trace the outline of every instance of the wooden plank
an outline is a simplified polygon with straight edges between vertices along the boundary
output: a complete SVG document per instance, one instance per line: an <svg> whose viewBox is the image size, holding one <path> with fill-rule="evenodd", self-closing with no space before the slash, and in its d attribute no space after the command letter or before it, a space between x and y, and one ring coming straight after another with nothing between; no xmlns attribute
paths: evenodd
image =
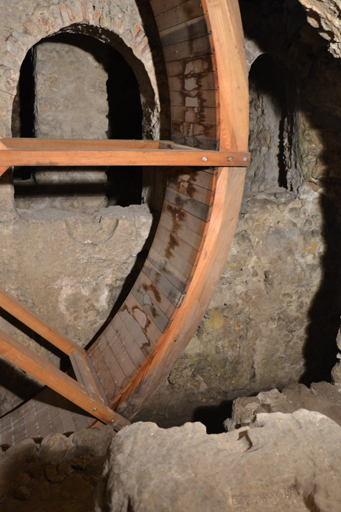
<svg viewBox="0 0 341 512"><path fill-rule="evenodd" d="M115 428L122 428L130 423L119 415L98 401L98 396L92 393L37 354L4 332L0 330L0 355L37 379L97 418L105 423L111 424L114 419Z"/></svg>
<svg viewBox="0 0 341 512"><path fill-rule="evenodd" d="M202 220L190 212L186 211L179 205L173 204L166 199L164 202L163 211L172 218L173 226L172 232L176 234L178 233L178 229L183 225L200 235L203 235L207 226L206 221ZM169 190L169 193L173 193L173 191Z"/></svg>
<svg viewBox="0 0 341 512"><path fill-rule="evenodd" d="M8 149L6 145L4 144L3 139L0 135L0 151L2 150L6 150Z"/></svg>
<svg viewBox="0 0 341 512"><path fill-rule="evenodd" d="M206 6L211 27L215 51L215 57L218 73L221 115L220 138L220 149L234 149L241 150L247 148L248 122L244 113L248 111L248 83L244 41L238 2L234 0L229 1L205 0Z"/></svg>
<svg viewBox="0 0 341 512"><path fill-rule="evenodd" d="M166 242L156 236L155 237L153 245L153 250L157 252L162 258L167 260L167 267L171 266L179 272L183 278L187 281L193 273L194 269L192 264L187 261L183 255L186 250L187 244L181 240L177 239L173 236L171 238L171 242L167 241Z"/></svg>
<svg viewBox="0 0 341 512"><path fill-rule="evenodd" d="M188 286L188 277L181 274L177 269L173 267L167 259L161 255L152 247L149 252L147 260L174 285L181 293L185 293Z"/></svg>
<svg viewBox="0 0 341 512"><path fill-rule="evenodd" d="M56 403L59 408L60 412L60 417L62 422L63 428L62 434L74 432L76 429L76 424L74 419L74 415L71 410L66 406L70 405L70 401L68 404L64 403L66 402L65 398L60 395L56 392L55 395Z"/></svg>
<svg viewBox="0 0 341 512"><path fill-rule="evenodd" d="M199 169L187 168L181 167L183 168L171 168L168 175L168 182L175 184L179 187L183 186L183 182L187 183L186 188L190 188L193 186L197 186L213 192L215 190L216 182L216 172L209 168L204 170Z"/></svg>
<svg viewBox="0 0 341 512"><path fill-rule="evenodd" d="M174 305L168 298L155 284L142 270L137 279L137 281L146 293L156 302L158 306L168 319L170 319L175 309Z"/></svg>
<svg viewBox="0 0 341 512"><path fill-rule="evenodd" d="M48 390L50 391L47 404L46 402L45 414L48 419L49 423L51 427L51 432L63 433L63 424L60 413L56 398L56 394L52 390ZM27 430L32 431L27 423ZM25 411L25 418L27 415L27 411ZM26 437L30 437L27 434Z"/></svg>
<svg viewBox="0 0 341 512"><path fill-rule="evenodd" d="M101 339L99 343L100 348L107 366L107 370L111 373L118 389L122 388L122 387L129 379L125 373L118 359L117 358L112 346L115 340L115 333L106 329L100 336Z"/></svg>
<svg viewBox="0 0 341 512"><path fill-rule="evenodd" d="M171 9L187 2L189 0L150 0L150 4L151 4L153 10L154 16L156 16L162 13Z"/></svg>
<svg viewBox="0 0 341 512"><path fill-rule="evenodd" d="M179 183L175 182L169 182L168 189L170 189L180 193L192 199L200 202L209 206L211 206L213 202L214 195L212 191L196 186L191 185L184 181Z"/></svg>
<svg viewBox="0 0 341 512"><path fill-rule="evenodd" d="M184 240L192 247L198 251L203 241L203 236L195 232L190 229L183 223L174 223L173 217L164 212L160 219L159 225L163 226L171 232L183 240Z"/></svg>
<svg viewBox="0 0 341 512"><path fill-rule="evenodd" d="M110 346L123 372L128 379L128 380L133 376L137 369L137 368L128 352L127 351L124 343L118 335L117 331L113 327L110 322L106 329L106 335L109 336L110 334Z"/></svg>
<svg viewBox="0 0 341 512"><path fill-rule="evenodd" d="M175 121L186 122L192 123L217 124L216 108L184 107L175 107L171 106L171 119Z"/></svg>
<svg viewBox="0 0 341 512"><path fill-rule="evenodd" d="M156 21L159 32L180 24L195 18L201 17L203 13L202 5L200 0L188 0L186 3L178 5L171 9L156 16Z"/></svg>
<svg viewBox="0 0 341 512"><path fill-rule="evenodd" d="M115 316L111 323L112 326L115 330L122 343L124 343L126 349L132 360L138 369L143 363L145 359L145 356L136 342L130 332L125 325L119 315L115 315Z"/></svg>
<svg viewBox="0 0 341 512"><path fill-rule="evenodd" d="M200 90L200 92L195 90L193 91L170 91L170 97L171 105L174 107L190 107L194 108L209 107L215 108L217 106L216 101L216 94L215 90Z"/></svg>
<svg viewBox="0 0 341 512"><path fill-rule="evenodd" d="M143 165L156 166L177 166L181 165L190 166L204 166L211 165L213 166L230 165L228 159L231 155L229 151L224 153L215 151L204 155L201 151L196 152L168 150L53 150L18 150L0 152L0 158L1 166L7 165L20 166L80 166L139 166ZM186 123L180 123L186 133L179 131L182 133L190 135L206 136L214 129L209 125L202 125ZM249 154L243 153L233 155L236 159L234 165L238 165L237 161ZM180 129L174 121L175 129L180 130ZM205 155L208 161L202 160Z"/></svg>
<svg viewBox="0 0 341 512"><path fill-rule="evenodd" d="M178 76L182 75L186 76L197 75L202 75L206 73L213 72L214 70L211 53L206 55L202 55L195 58L190 58L181 60L177 60L166 63L166 68L168 77Z"/></svg>
<svg viewBox="0 0 341 512"><path fill-rule="evenodd" d="M80 351L85 358L85 351L75 343L55 331L37 315L32 312L26 307L7 292L0 288L0 307L48 341L64 353L70 356L75 350Z"/></svg>
<svg viewBox="0 0 341 512"><path fill-rule="evenodd" d="M214 75L211 71L206 73L187 75L177 75L169 77L169 88L171 92L179 91L186 94L205 90L215 90L215 86Z"/></svg>
<svg viewBox="0 0 341 512"><path fill-rule="evenodd" d="M168 188L180 193L183 195L207 205L210 206L212 205L214 196L214 192L205 188L198 186L195 182L191 181L191 175L182 175L168 181ZM210 175L213 177L215 175Z"/></svg>
<svg viewBox="0 0 341 512"><path fill-rule="evenodd" d="M128 308L125 308L120 311L117 314L124 324L131 334L140 349L146 358L151 351L154 345L154 341L150 340L137 321L131 314Z"/></svg>
<svg viewBox="0 0 341 512"><path fill-rule="evenodd" d="M163 225L159 223L156 234L155 236L162 241L165 245L164 249L167 253L171 250L173 251L187 262L191 264L191 266L195 266L196 261L198 256L198 250L195 249L185 241L169 230ZM156 250L158 250L160 246L156 247ZM171 263L174 264L171 260L170 258Z"/></svg>
<svg viewBox="0 0 341 512"><path fill-rule="evenodd" d="M177 192L167 188L165 196L165 200L175 206L180 208L185 211L202 220L203 221L207 222L209 216L210 210L209 206Z"/></svg>
<svg viewBox="0 0 341 512"><path fill-rule="evenodd" d="M98 400L103 401L104 398L98 390L92 374L89 367L86 359L79 351L75 350L70 356L70 360L75 374L78 382L92 393L98 395Z"/></svg>
<svg viewBox="0 0 341 512"><path fill-rule="evenodd" d="M107 400L105 391L102 386L99 380L96 372L91 359L87 353L86 362L88 367L91 374L98 393L104 402L107 403Z"/></svg>
<svg viewBox="0 0 341 512"><path fill-rule="evenodd" d="M9 166L2 166L4 167L0 167L0 176L1 176L8 170Z"/></svg>
<svg viewBox="0 0 341 512"><path fill-rule="evenodd" d="M101 356L94 365L100 382L108 399L109 400L119 392L122 387L122 383L125 382L125 376L122 371L117 362L114 359L114 364L112 364L113 355L105 337L101 335L96 348L101 354ZM115 375L113 371L111 371L115 369Z"/></svg>
<svg viewBox="0 0 341 512"><path fill-rule="evenodd" d="M115 140L111 139L99 140L89 140L63 139L59 140L53 139L39 139L33 138L29 139L25 138L10 138L8 139L3 139L3 143L6 144L6 148L13 149L90 149L95 150L106 149L110 150L121 149L159 149L159 140Z"/></svg>
<svg viewBox="0 0 341 512"><path fill-rule="evenodd" d="M177 144L172 141L164 141L160 142L160 149L178 150L185 151L197 151L197 149L188 146Z"/></svg>
<svg viewBox="0 0 341 512"><path fill-rule="evenodd" d="M191 40L171 45L164 48L163 49L164 58L166 63L175 61L179 60L188 59L192 56L193 57L199 57L203 55L208 55L211 53L211 49L208 37L206 36L202 36Z"/></svg>
<svg viewBox="0 0 341 512"><path fill-rule="evenodd" d="M40 436L39 420L37 416L36 406L34 400L30 400L20 408L23 412L26 419L27 417L26 424L26 428L31 438L39 438Z"/></svg>
<svg viewBox="0 0 341 512"><path fill-rule="evenodd" d="M162 332L141 305L132 294L129 294L125 301L125 302L120 311L123 313L126 311L129 313L130 317L136 320L143 332L146 336L150 342L150 346L153 347L158 340L162 333Z"/></svg>
<svg viewBox="0 0 341 512"><path fill-rule="evenodd" d="M180 144L187 144L200 149L205 150L207 149L210 150L216 149L217 145L217 140L210 140L206 138L184 136L183 134L179 133L172 133L172 139Z"/></svg>
<svg viewBox="0 0 341 512"><path fill-rule="evenodd" d="M184 22L174 27L169 28L160 32L160 37L163 48L174 44L183 42L207 35L207 28L206 21L204 16Z"/></svg>
<svg viewBox="0 0 341 512"><path fill-rule="evenodd" d="M178 133L186 137L198 137L205 138L209 140L215 140L217 131L217 126L211 124L201 123L179 122L172 119L171 121L172 139L174 134ZM213 162L212 161L211 157L209 161Z"/></svg>
<svg viewBox="0 0 341 512"><path fill-rule="evenodd" d="M158 270L150 261L146 260L143 268L143 272L150 280L157 289L164 294L167 298L176 308L180 306L182 302L184 297L184 293L179 290L168 278L165 274Z"/></svg>
<svg viewBox="0 0 341 512"><path fill-rule="evenodd" d="M141 285L138 281L136 281L131 291L135 298L137 300L144 310L157 326L161 332L164 332L169 322L169 318L165 314L158 305Z"/></svg>

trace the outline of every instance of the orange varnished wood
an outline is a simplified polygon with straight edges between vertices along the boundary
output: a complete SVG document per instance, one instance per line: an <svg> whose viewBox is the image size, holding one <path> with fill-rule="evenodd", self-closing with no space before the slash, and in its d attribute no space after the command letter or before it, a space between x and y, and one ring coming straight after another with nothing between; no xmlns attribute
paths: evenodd
<svg viewBox="0 0 341 512"><path fill-rule="evenodd" d="M174 305L165 294L161 291L158 279L154 280L157 282L153 282L142 270L138 277L137 281L143 289L151 298L158 306L165 315L170 319L175 309ZM143 268L146 270L146 267Z"/></svg>
<svg viewBox="0 0 341 512"><path fill-rule="evenodd" d="M243 158L249 159L249 154L240 153L205 151L188 151L161 149L57 149L26 149L16 148L0 152L0 168L4 169L10 166L79 166L83 167L92 166L139 166L143 165L156 166L176 166L183 165L204 166L232 165L232 159L234 165L244 166ZM204 124L195 126L194 134L199 134L207 130L211 134L213 127Z"/></svg>
<svg viewBox="0 0 341 512"><path fill-rule="evenodd" d="M177 254L192 266L195 266L198 256L198 250L194 248L184 240L169 230L162 224L160 222L155 236L165 245L165 256L173 252Z"/></svg>
<svg viewBox="0 0 341 512"><path fill-rule="evenodd" d="M166 272L158 269L157 266L153 265L153 262L147 259L143 268L143 272L151 281L156 288L167 297L167 298L175 307L179 307L181 305L184 295L184 291L178 289L176 285L171 282Z"/></svg>
<svg viewBox="0 0 341 512"><path fill-rule="evenodd" d="M159 226L164 226L168 231L172 232L174 236L176 236L185 241L189 245L198 251L203 241L203 237L202 234L196 232L191 229L184 223L176 223L171 215L169 215L164 211L159 223Z"/></svg>
<svg viewBox="0 0 341 512"><path fill-rule="evenodd" d="M158 28L159 32L163 32L162 31L188 21L189 18L192 19L202 16L203 12L202 6L200 0L189 0L184 3L177 2L177 5L170 9L163 12L156 16L156 21ZM167 1L163 3L167 6Z"/></svg>
<svg viewBox="0 0 341 512"><path fill-rule="evenodd" d="M173 317L172 325L161 338L147 360L127 386L113 402L114 407L121 410L128 417L132 417L141 407L150 394L150 390L156 388L163 380L195 331L209 302L222 270L233 236L238 216L244 183L245 173L237 173L226 168L220 168L218 172L216 191L208 228L197 267L182 304ZM237 0L206 0L207 12L210 20L215 48L218 72L221 115L221 148L246 150L248 138L248 93L244 49L241 43L243 39L241 23Z"/></svg>

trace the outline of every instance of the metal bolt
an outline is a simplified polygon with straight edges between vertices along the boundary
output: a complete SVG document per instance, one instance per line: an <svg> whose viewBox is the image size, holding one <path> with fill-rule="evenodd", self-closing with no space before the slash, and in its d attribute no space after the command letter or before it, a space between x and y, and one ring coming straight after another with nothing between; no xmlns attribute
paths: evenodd
<svg viewBox="0 0 341 512"><path fill-rule="evenodd" d="M111 423L115 423L115 419L111 419Z"/></svg>
<svg viewBox="0 0 341 512"><path fill-rule="evenodd" d="M243 161L246 162L247 162L248 158L247 157L243 157Z"/></svg>
<svg viewBox="0 0 341 512"><path fill-rule="evenodd" d="M94 406L93 411L97 411L97 407L95 407Z"/></svg>
<svg viewBox="0 0 341 512"><path fill-rule="evenodd" d="M207 161L207 157L204 157L203 156L202 161L206 162Z"/></svg>
<svg viewBox="0 0 341 512"><path fill-rule="evenodd" d="M231 161L229 162L233 161L233 157L228 157L228 161Z"/></svg>

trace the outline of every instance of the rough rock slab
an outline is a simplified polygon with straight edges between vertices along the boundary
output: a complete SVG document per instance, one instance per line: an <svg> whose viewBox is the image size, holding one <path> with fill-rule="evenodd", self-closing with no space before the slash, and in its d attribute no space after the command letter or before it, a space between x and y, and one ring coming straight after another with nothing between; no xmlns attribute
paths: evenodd
<svg viewBox="0 0 341 512"><path fill-rule="evenodd" d="M172 511L201 512L215 511L252 512L288 511L293 512L317 510L321 512L339 512L341 500L340 478L341 474L341 429L337 424L320 413L302 410L289 414L258 414L255 429L245 428L228 433L211 436L206 434L205 427L199 423L186 424L182 427L164 430L151 423L137 423L122 430L113 440L108 461L105 468L102 490L96 506L97 512L103 511L120 512Z"/></svg>
<svg viewBox="0 0 341 512"><path fill-rule="evenodd" d="M240 397L233 401L232 419L227 419L224 423L226 429L230 431L243 426L248 426L252 427L259 413L274 413L278 412L287 413L292 413L300 409L306 409L310 411L316 411L330 418L341 426L341 394L339 385L335 385L325 382L320 382L311 384L310 389L302 384L293 384L287 387L281 392L276 389L266 392L262 392L254 397Z"/></svg>

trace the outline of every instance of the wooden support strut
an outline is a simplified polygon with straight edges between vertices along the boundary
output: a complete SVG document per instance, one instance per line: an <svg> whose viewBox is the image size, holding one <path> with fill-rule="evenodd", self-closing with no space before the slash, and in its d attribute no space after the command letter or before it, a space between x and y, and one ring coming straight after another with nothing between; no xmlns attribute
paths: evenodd
<svg viewBox="0 0 341 512"><path fill-rule="evenodd" d="M0 329L0 355L69 400L99 420L112 426L118 430L130 424L130 422L104 404L101 398L97 392L91 391L73 379L27 347Z"/></svg>
<svg viewBox="0 0 341 512"><path fill-rule="evenodd" d="M229 166L246 168L250 160L250 154L246 152L216 151L200 150L175 144L170 141L73 141L31 139L2 139L1 144L8 148L0 151L0 176L10 166L101 166L187 166L204 167Z"/></svg>

